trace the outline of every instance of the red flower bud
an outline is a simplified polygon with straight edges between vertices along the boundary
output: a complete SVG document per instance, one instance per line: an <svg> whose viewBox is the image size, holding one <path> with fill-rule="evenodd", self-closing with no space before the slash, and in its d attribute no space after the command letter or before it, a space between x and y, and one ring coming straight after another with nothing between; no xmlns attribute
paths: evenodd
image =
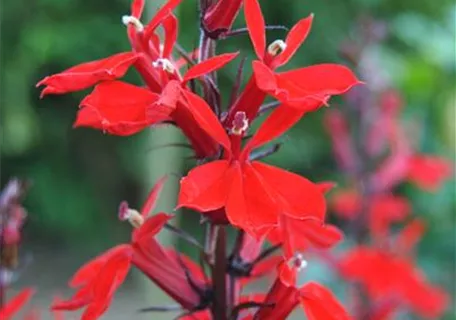
<svg viewBox="0 0 456 320"><path fill-rule="evenodd" d="M243 1L241 0L218 0L208 8L204 14L202 23L205 29L211 37L216 38L220 35L230 30L235 19L239 11Z"/></svg>

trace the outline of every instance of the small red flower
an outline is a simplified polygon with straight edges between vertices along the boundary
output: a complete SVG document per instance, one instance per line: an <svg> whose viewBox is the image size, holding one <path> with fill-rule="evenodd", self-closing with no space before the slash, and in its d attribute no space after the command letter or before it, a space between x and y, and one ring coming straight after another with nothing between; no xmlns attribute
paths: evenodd
<svg viewBox="0 0 456 320"><path fill-rule="evenodd" d="M24 305L28 303L28 302L34 294L35 290L31 288L26 288L28 289L24 289L15 296L5 303L1 309L0 307L0 318L4 320L12 320L15 315L19 312Z"/></svg>
<svg viewBox="0 0 456 320"><path fill-rule="evenodd" d="M280 73L274 73L275 69L287 63L293 56L308 36L313 19L312 15L297 22L290 31L285 40L277 40L266 47L265 23L258 0L245 0L244 9L248 31L258 60L253 62L254 77L251 78L242 94L231 109L226 121L229 125L237 111L245 111L248 119L252 121L255 117L259 108L265 97L266 92L287 106L294 107L303 113L315 110L327 103L331 95L336 95L344 93L357 84L361 83L347 67L334 64L322 64Z"/></svg>
<svg viewBox="0 0 456 320"><path fill-rule="evenodd" d="M407 174L407 179L423 189L430 191L436 191L442 185L444 181L451 178L453 171L452 169L453 165L449 160L440 157L429 155L415 155L409 159Z"/></svg>
<svg viewBox="0 0 456 320"><path fill-rule="evenodd" d="M71 299L54 303L52 308L55 310L73 310L81 308L85 306L87 307L83 314L82 320L96 319L106 311L110 304L117 289L123 282L130 269L132 263L135 263L137 253L142 242L147 241L151 243L155 241L153 238L160 230L163 226L172 216L162 213L156 215L146 220L146 218L155 205L157 197L164 183L164 179L161 179L151 191L140 213L127 207L124 203L121 205L119 214L121 219L130 221L136 228L133 232L131 243L119 245L111 249L87 263L78 270L70 281L70 286L78 289Z"/></svg>
<svg viewBox="0 0 456 320"><path fill-rule="evenodd" d="M232 224L241 228L255 236L260 237L277 226L279 222L279 216L283 215L298 219L305 219L311 217L322 220L325 214L325 201L322 193L316 185L308 180L290 172L256 161L249 161L250 152L273 139L283 133L295 119L283 116L283 109L277 109L267 119L245 147L241 150L238 130L244 131L245 128L238 127L234 122L230 137L217 121L210 121L208 117L202 116L198 120L202 128L224 147L224 160L214 161L191 170L187 176L181 180L181 187L179 196L178 207L188 207L203 212L225 208L227 218ZM189 104L197 109L206 110L204 100L189 92L184 92Z"/></svg>
<svg viewBox="0 0 456 320"><path fill-rule="evenodd" d="M446 309L448 302L448 298L445 292L429 283L425 278L422 272L408 259L398 256L393 253L380 249L370 248L361 246L350 250L341 263L343 275L348 279L360 282L366 289L372 301L380 304L392 299L395 307L406 306L416 313L425 317L434 318L438 318Z"/></svg>
<svg viewBox="0 0 456 320"><path fill-rule="evenodd" d="M376 239L384 239L388 233L392 224L404 221L411 212L411 207L409 201L405 198L400 196L389 194L379 194L372 197L366 205L366 208L369 220L369 230ZM331 200L331 206L335 213L341 217L350 220L357 219L363 208L363 201L360 195L354 191L346 190L341 190L334 194Z"/></svg>

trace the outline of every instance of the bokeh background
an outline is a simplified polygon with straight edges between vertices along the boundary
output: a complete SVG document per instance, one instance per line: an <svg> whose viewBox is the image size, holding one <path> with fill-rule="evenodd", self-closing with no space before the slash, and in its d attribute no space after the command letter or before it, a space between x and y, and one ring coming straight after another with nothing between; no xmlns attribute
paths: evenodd
<svg viewBox="0 0 456 320"><path fill-rule="evenodd" d="M128 239L129 227L117 221L117 206L124 199L137 208L156 179L166 173L173 173L160 202L160 209L170 211L174 208L178 176L194 163L189 150L162 146L184 140L179 131L169 127L155 128L130 137L114 137L89 129L72 129L77 106L85 92L62 96L50 96L41 101L35 84L43 77L82 62L99 59L129 49L125 28L121 22L121 16L129 12L129 0L17 0L1 2L1 93L0 97L1 153L1 186L11 177L28 178L34 183L25 200L29 215L25 228L18 282L13 285L12 291L27 285L36 286L39 290L34 303L44 310L56 293L68 294L66 282L73 272L86 260L114 244ZM455 28L456 6L452 0L411 0L348 0L344 1L314 0L262 0L262 6L268 23L290 26L299 19L313 12L315 17L312 33L290 66L329 62L347 63L339 54L341 42L355 36L360 16L371 16L387 24L388 36L372 53L393 86L400 90L406 102L404 117L420 123L420 131L414 142L422 151L446 156L454 161L455 143ZM419 263L433 282L454 293L455 269L455 193L453 180L435 195L407 186L402 190L412 199L414 211L428 222L429 230L419 248ZM280 152L270 157L267 161L317 180L342 180L332 155L329 137L322 127L323 111L306 117L281 140L285 142ZM134 314L137 309L164 299L137 275L133 275L122 289L107 318L121 319ZM178 41L189 50L195 47L198 39L196 0L185 0L177 11L182 29ZM246 36L224 41L220 47L227 51L243 50L253 58L250 42ZM198 237L198 217L190 212L179 216L180 224ZM226 93L236 71L233 67L225 69L221 80ZM148 15L152 15L162 1L148 0ZM185 247L175 240L164 235L164 240ZM454 312L448 311L446 319L456 319ZM270 33L271 39L282 36L278 31ZM132 83L138 81L133 73L127 76ZM343 108L342 99L333 102Z"/></svg>

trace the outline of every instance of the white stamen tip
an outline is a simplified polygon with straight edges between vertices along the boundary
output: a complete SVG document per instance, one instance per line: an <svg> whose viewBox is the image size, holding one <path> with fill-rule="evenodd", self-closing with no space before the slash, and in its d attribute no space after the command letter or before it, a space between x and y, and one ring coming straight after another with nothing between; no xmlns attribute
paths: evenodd
<svg viewBox="0 0 456 320"><path fill-rule="evenodd" d="M175 68L171 61L167 59L160 59L162 58L158 59L152 63L153 67L158 68L163 68L161 69L170 73L174 73L175 69Z"/></svg>
<svg viewBox="0 0 456 320"><path fill-rule="evenodd" d="M132 16L125 15L123 16L122 17L122 23L127 26L131 24L134 26L137 32L142 32L144 29L144 27L142 23L137 18Z"/></svg>
<svg viewBox="0 0 456 320"><path fill-rule="evenodd" d="M275 56L282 52L286 49L287 46L285 42L284 41L279 39L280 40L276 40L269 45L267 50L270 55Z"/></svg>

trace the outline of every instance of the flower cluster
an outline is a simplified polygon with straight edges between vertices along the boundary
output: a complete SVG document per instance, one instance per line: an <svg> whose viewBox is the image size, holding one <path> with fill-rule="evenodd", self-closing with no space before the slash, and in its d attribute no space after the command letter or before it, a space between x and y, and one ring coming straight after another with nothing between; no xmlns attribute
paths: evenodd
<svg viewBox="0 0 456 320"><path fill-rule="evenodd" d="M83 63L41 80L37 86L45 86L40 96L69 93L95 87L82 101L73 127L89 127L112 135L129 136L163 123L174 125L180 129L192 146L197 163L180 181L177 209L184 208L193 210L204 216L205 234L204 245L172 224L173 215L161 212L151 215L166 179L156 182L139 212L122 201L117 216L133 226L130 242L113 247L82 266L68 283L76 291L71 298L53 302L52 309L60 312L84 308L82 320L98 319L106 312L131 268L136 268L174 300L181 319L255 319L262 320L285 319L297 306L301 306L308 319L341 320L352 318L332 292L317 282L303 282L301 275L311 261L306 261L309 251L329 249L341 241L344 234L336 227L326 223L326 194L334 185L327 182L315 183L295 173L258 161L277 150L277 145L264 146L286 132L305 115L328 105L332 96L341 95L361 83L349 68L336 64L322 64L280 71L293 57L310 32L313 15L300 20L290 28L266 25L258 0L200 0L200 43L197 50L188 54L178 43L179 21L173 12L183 0L168 0L145 25L141 22L146 0L132 0L130 15L123 16L131 49L100 60ZM403 305L426 316L437 317L445 309L446 295L426 282L408 255L423 231L422 221L413 219L396 238L394 245L389 242L392 224L406 221L412 208L407 199L393 194L393 188L404 180L411 181L424 189L434 190L450 175L450 165L446 160L414 152L398 119L400 102L395 91L385 90L379 93L378 106L361 107L359 103L366 90L359 87L349 95L349 102L360 117L361 137L353 141L347 118L341 111L333 110L327 113L326 122L340 167L354 182L351 188L334 193L331 203L334 213L354 223L358 245L337 262L338 269L345 278L359 282L363 288L358 297L368 300L353 314L362 319L385 319ZM216 73L236 60L240 52L217 53L218 40L248 34L255 54L252 69L245 86L241 87L245 58L241 63L228 105L224 108ZM194 245L201 258L199 264L172 248L164 247L154 238L164 228ZM245 288L252 282L263 276L273 276L272 284L267 292L252 294ZM0 311L8 316L28 300L33 291L26 290ZM143 86L137 86L120 80L132 68L142 78ZM286 37L267 44L266 31L271 29L287 29ZM233 29L233 23L242 8L247 28ZM227 231L230 227L238 232L234 245L228 250ZM365 123L369 110L378 110L376 124ZM258 116L268 112L267 117L255 131L251 129ZM153 306L142 311L163 311L167 307ZM391 150L387 158L383 157L385 146ZM367 245L366 238L371 238L372 247ZM266 99L273 99L274 103L264 104Z"/></svg>
<svg viewBox="0 0 456 320"><path fill-rule="evenodd" d="M359 285L352 298L354 315L358 318L379 319L390 319L400 311L405 309L427 318L440 318L448 304L447 294L441 289L429 283L413 261L413 249L425 231L425 223L419 218L411 217L412 205L409 199L397 193L396 188L401 183L410 182L426 191L436 191L452 174L451 162L443 158L418 152L413 147L405 126L400 119L403 102L399 92L391 87L388 81L382 79L383 85L371 86L371 88L359 87L347 94L347 101L349 108L346 113L333 109L326 113L325 125L333 143L333 151L340 169L345 173L349 186L344 189L340 188L332 195L330 205L333 212L340 218L348 222L358 244L349 250L338 262L339 270L343 278ZM378 22L370 21L364 28L366 40L363 45L350 43L350 59L360 62L360 71L370 82L375 83L379 73L371 73L377 64L369 59L369 45L380 40L373 31L382 27ZM349 119L354 117L358 122L350 125ZM397 225L403 226L401 232L394 231ZM362 66L369 63L369 72Z"/></svg>
<svg viewBox="0 0 456 320"><path fill-rule="evenodd" d="M181 0L168 0L145 25L141 22L144 0L133 0L131 14L122 18L132 49L100 60L84 63L43 79L37 86L45 86L41 95L69 93L95 86L92 92L81 101L74 127L89 127L115 135L130 135L165 122L180 128L191 144L200 165L194 168L181 180L177 208L187 208L197 211L206 217L208 246L202 246L184 232L169 224L172 215L161 213L148 217L165 180L157 182L140 212L130 208L125 201L119 207L119 218L130 222L134 228L131 242L111 249L80 268L69 284L77 290L72 298L53 304L53 310L72 310L86 307L82 319L96 319L104 313L111 303L116 290L121 284L132 266L136 267L179 304L179 308L192 319L285 319L297 305L301 305L309 319L348 319L348 315L330 291L318 283L312 282L303 285L298 276L308 263L304 258L309 248L330 248L342 239L342 233L334 226L325 224L326 205L324 193L331 187L327 184L317 184L297 174L257 161L271 152L254 152L284 133L306 114L327 105L332 96L342 94L361 82L347 67L335 64L322 64L286 71L276 71L290 60L309 34L313 19L312 15L297 22L284 38L266 44L266 30L275 28L266 26L258 0L238 0L200 1L201 19L201 44L194 53L188 54L178 45L178 20L173 12ZM242 91L233 90L234 94L228 107L222 110L216 72L237 58L239 52L215 54L217 40L248 32L256 57L252 64L253 72ZM164 227L190 240L200 251L203 266L172 249L165 248L153 238ZM276 270L276 278L266 294L246 295L242 289L251 281ZM268 96L276 100L272 111L256 132L250 132L251 125L263 110L262 106ZM144 86L136 86L119 80L133 67L143 79ZM228 254L226 228L230 225L239 231L234 248ZM243 4L247 30L232 30L232 25ZM238 89L242 78L232 85ZM282 255L272 254L281 247ZM271 247L263 248L267 242Z"/></svg>

